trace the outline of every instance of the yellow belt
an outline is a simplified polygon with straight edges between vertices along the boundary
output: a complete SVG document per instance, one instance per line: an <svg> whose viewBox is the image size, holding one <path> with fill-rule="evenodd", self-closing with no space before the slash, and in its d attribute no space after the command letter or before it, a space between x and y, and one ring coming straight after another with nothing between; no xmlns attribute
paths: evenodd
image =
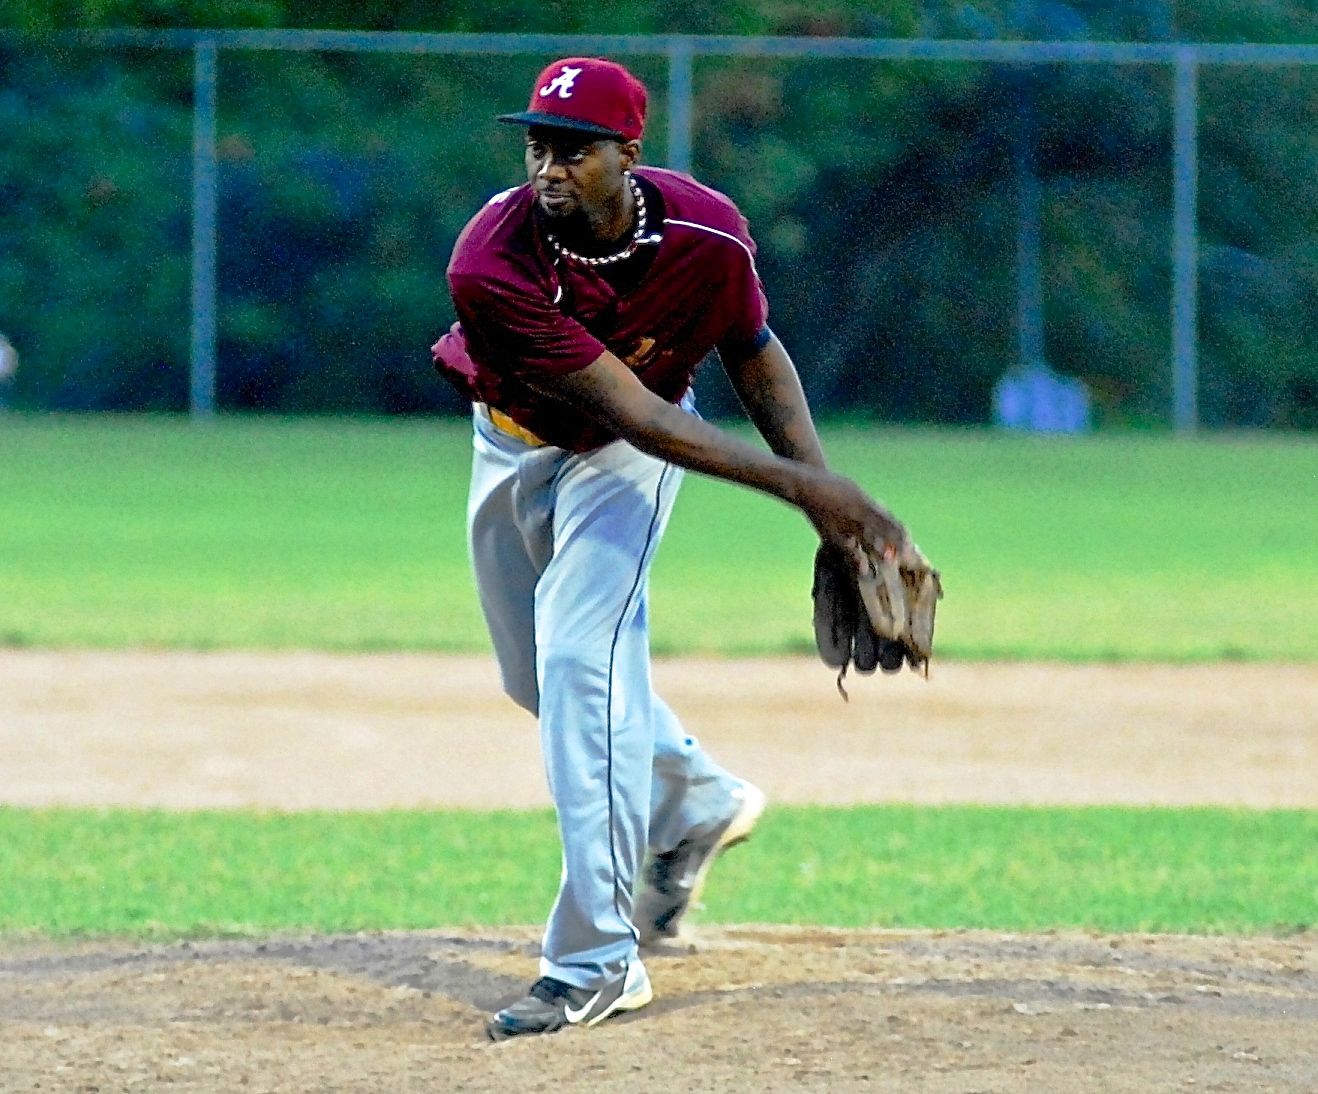
<svg viewBox="0 0 1318 1094"><path fill-rule="evenodd" d="M543 447L547 443L530 431L513 420L510 416L495 408L486 406L487 412L492 423L502 432L534 447Z"/></svg>

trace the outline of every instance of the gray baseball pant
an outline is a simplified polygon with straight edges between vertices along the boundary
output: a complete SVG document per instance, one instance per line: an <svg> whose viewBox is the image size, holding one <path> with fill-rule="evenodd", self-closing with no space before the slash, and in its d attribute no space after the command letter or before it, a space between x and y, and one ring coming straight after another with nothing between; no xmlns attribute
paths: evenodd
<svg viewBox="0 0 1318 1094"><path fill-rule="evenodd" d="M621 976L637 953L637 934L632 922L633 891L647 846L656 853L673 849L686 834L723 820L736 805L731 795L741 782L711 761L651 686L647 603L648 574L682 479L682 471L618 441L586 454L527 444L499 430L479 406L474 415L473 464L468 509L469 546L480 600L506 691L518 704L539 717L542 751L562 841L564 873L544 935L540 973L589 989Z"/></svg>

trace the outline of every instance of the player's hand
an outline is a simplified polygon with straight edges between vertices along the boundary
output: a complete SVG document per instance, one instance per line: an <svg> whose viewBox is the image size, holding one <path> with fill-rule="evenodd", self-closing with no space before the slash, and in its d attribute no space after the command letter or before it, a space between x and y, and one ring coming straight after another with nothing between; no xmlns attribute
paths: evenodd
<svg viewBox="0 0 1318 1094"><path fill-rule="evenodd" d="M800 507L815 527L822 541L839 547L856 558L859 568L866 559L874 561L901 557L910 549L910 538L904 526L884 507L850 479L821 469L812 469Z"/></svg>

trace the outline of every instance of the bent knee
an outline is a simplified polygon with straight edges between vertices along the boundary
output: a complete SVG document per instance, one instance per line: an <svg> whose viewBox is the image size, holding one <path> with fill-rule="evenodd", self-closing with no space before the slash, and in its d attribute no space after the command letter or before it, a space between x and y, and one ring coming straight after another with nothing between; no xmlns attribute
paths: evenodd
<svg viewBox="0 0 1318 1094"><path fill-rule="evenodd" d="M575 697L576 701L589 702L602 698L609 692L609 682L611 674L610 661L606 649L601 657L600 651L589 651L579 646L557 645L540 651L538 671L542 693L554 696L556 703L565 693Z"/></svg>

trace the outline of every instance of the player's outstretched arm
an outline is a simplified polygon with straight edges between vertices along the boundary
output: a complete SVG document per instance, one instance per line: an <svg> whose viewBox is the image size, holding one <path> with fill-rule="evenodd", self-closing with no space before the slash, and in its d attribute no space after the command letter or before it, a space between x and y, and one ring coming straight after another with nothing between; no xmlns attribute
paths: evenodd
<svg viewBox="0 0 1318 1094"><path fill-rule="evenodd" d="M724 368L748 415L770 447L777 455L821 467L826 466L825 457L797 371L789 355L776 336L769 332L768 342L748 356L734 357L720 350Z"/></svg>
<svg viewBox="0 0 1318 1094"><path fill-rule="evenodd" d="M766 492L796 507L813 523L822 540L851 548L858 543L874 559L902 551L908 542L907 532L891 513L848 478L836 474L817 464L769 453L686 412L649 391L617 357L607 351L588 367L562 376L544 378L537 383L541 391L590 414L641 451L685 468Z"/></svg>

